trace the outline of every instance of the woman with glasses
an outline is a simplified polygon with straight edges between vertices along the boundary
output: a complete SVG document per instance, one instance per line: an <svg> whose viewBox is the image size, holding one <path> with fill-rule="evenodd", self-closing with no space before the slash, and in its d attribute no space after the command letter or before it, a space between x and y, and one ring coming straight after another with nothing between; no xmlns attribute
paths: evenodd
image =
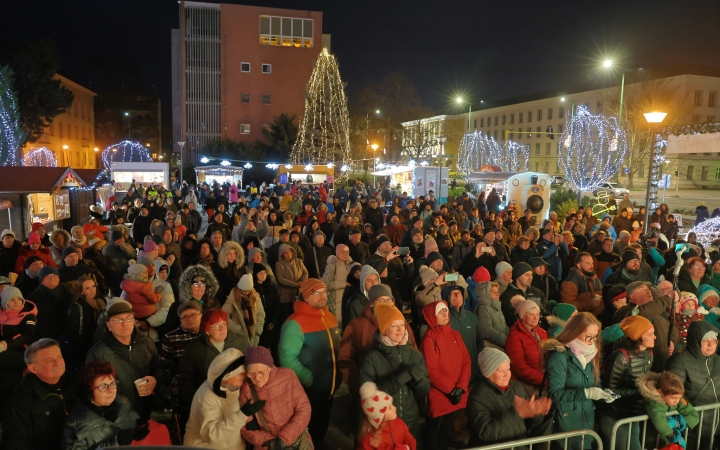
<svg viewBox="0 0 720 450"><path fill-rule="evenodd" d="M105 311L106 301L98 291L94 277L85 275L77 280L72 301L69 308L65 330L66 341L62 343L66 364L73 364L74 370L83 365L85 356L94 343L94 336L98 328L98 318Z"/></svg>
<svg viewBox="0 0 720 450"><path fill-rule="evenodd" d="M695 256L686 260L678 276L677 286L678 290L692 293L697 295L697 291L700 286L705 284L709 284L711 278L706 274L707 268L701 257Z"/></svg>
<svg viewBox="0 0 720 450"><path fill-rule="evenodd" d="M227 349L232 348L245 352L249 345L247 338L228 331L228 314L220 309L214 308L204 312L201 320L199 337L186 347L179 364L177 380L181 406L189 409L192 403L193 396L197 390L207 378L208 370L213 360L222 352Z"/></svg>
<svg viewBox="0 0 720 450"><path fill-rule="evenodd" d="M81 368L77 375L79 381L85 391L85 395L70 412L65 422L61 446L65 449L94 449L122 445L129 445L133 438L139 417L133 409L129 400L123 396L118 394L119 383L115 369L110 362L94 361Z"/></svg>
<svg viewBox="0 0 720 450"><path fill-rule="evenodd" d="M220 305L215 296L219 289L219 283L213 274L211 270L203 266L195 265L187 268L180 277L178 290L180 303L187 301L195 301L199 303L204 311L213 308L219 308ZM173 325L177 326L177 322Z"/></svg>
<svg viewBox="0 0 720 450"><path fill-rule="evenodd" d="M600 370L600 344L599 340L601 324L590 312L581 312L570 320L557 338L545 341L542 345L547 383L547 393L556 407L553 432L557 433L594 428L595 417L593 401L613 402L614 397L600 388L599 374ZM569 438L567 448L578 449L592 449L592 438L585 437L583 446L580 438ZM555 441L552 448L562 448L562 441Z"/></svg>

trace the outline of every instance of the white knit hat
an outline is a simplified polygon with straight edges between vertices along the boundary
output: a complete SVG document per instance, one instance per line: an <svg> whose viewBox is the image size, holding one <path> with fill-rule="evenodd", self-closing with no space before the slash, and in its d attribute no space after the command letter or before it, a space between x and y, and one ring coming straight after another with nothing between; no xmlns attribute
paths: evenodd
<svg viewBox="0 0 720 450"><path fill-rule="evenodd" d="M436 304L435 311L435 315L437 315L440 311L444 310L449 312L449 310L446 303L443 301L437 301Z"/></svg>
<svg viewBox="0 0 720 450"><path fill-rule="evenodd" d="M377 389L377 386L372 382L365 382L360 388L361 402L362 408L364 413L373 427L378 428L382 421L385 414L390 406L392 406L393 398L386 393Z"/></svg>
<svg viewBox="0 0 720 450"><path fill-rule="evenodd" d="M252 290L254 286L253 281L252 275L248 274L246 274L242 276L237 284L237 287L241 290L248 291Z"/></svg>

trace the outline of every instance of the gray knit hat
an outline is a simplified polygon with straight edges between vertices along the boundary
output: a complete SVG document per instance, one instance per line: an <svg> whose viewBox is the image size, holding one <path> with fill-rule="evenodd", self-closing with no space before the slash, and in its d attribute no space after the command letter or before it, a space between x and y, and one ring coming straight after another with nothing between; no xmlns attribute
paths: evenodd
<svg viewBox="0 0 720 450"><path fill-rule="evenodd" d="M7 310L7 306L9 301L13 298L17 298L21 299L24 304L24 298L21 292L18 288L12 286L8 286L3 289L2 294L0 294L0 302L2 309Z"/></svg>
<svg viewBox="0 0 720 450"><path fill-rule="evenodd" d="M368 302L373 303L377 298L386 296L390 297L394 299L391 289L386 285L380 284L371 287L368 292Z"/></svg>
<svg viewBox="0 0 720 450"><path fill-rule="evenodd" d="M502 351L490 347L486 347L483 351L478 354L478 366L483 376L487 378L493 374L502 363L510 361L509 357Z"/></svg>
<svg viewBox="0 0 720 450"><path fill-rule="evenodd" d="M508 263L504 261L502 261L497 264L495 268L496 276L499 276L503 273L508 269L512 269L512 266Z"/></svg>

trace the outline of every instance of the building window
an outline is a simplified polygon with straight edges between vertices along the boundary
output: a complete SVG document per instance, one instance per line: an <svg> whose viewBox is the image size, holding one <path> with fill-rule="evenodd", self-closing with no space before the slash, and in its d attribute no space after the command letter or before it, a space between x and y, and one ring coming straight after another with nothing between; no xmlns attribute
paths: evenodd
<svg viewBox="0 0 720 450"><path fill-rule="evenodd" d="M536 162L534 164L534 171L537 172L538 172L539 164L540 163Z"/></svg>
<svg viewBox="0 0 720 450"><path fill-rule="evenodd" d="M522 134L522 128L519 128L518 135L518 140L521 140L523 135Z"/></svg>
<svg viewBox="0 0 720 450"><path fill-rule="evenodd" d="M541 144L540 143L536 143L535 146L535 155L538 156L540 155L541 148Z"/></svg>
<svg viewBox="0 0 720 450"><path fill-rule="evenodd" d="M602 112L603 106L602 102L598 101L597 103L596 101L596 106L597 114L601 114Z"/></svg>
<svg viewBox="0 0 720 450"><path fill-rule="evenodd" d="M484 127L484 118L479 119L481 120L480 125L482 127Z"/></svg>
<svg viewBox="0 0 720 450"><path fill-rule="evenodd" d="M542 121L542 111L540 108L537 112L537 119L538 121Z"/></svg>
<svg viewBox="0 0 720 450"><path fill-rule="evenodd" d="M687 168L687 180L693 180L694 178L694 166L690 166L690 164Z"/></svg>
<svg viewBox="0 0 720 450"><path fill-rule="evenodd" d="M307 19L272 16L260 16L260 44L267 45L301 48L299 47L313 48L313 19Z"/></svg>
<svg viewBox="0 0 720 450"><path fill-rule="evenodd" d="M250 134L250 124L241 124L240 127L240 133L243 134Z"/></svg>
<svg viewBox="0 0 720 450"><path fill-rule="evenodd" d="M536 129L537 136L535 137L540 138L541 136L541 126L537 126Z"/></svg>
<svg viewBox="0 0 720 450"><path fill-rule="evenodd" d="M245 93L241 94L241 103L250 103L250 94L248 93Z"/></svg>
<svg viewBox="0 0 720 450"><path fill-rule="evenodd" d="M720 180L720 166L719 166L715 168L715 179L716 181Z"/></svg>
<svg viewBox="0 0 720 450"><path fill-rule="evenodd" d="M477 119L474 119L474 128L477 129Z"/></svg>
<svg viewBox="0 0 720 450"><path fill-rule="evenodd" d="M269 74L272 72L272 65L270 64L262 64L262 73Z"/></svg>
<svg viewBox="0 0 720 450"><path fill-rule="evenodd" d="M551 147L551 143L546 143L545 155L548 156L550 155Z"/></svg>
<svg viewBox="0 0 720 450"><path fill-rule="evenodd" d="M702 106L703 96L703 91L699 90L696 90L694 93L694 105L697 106Z"/></svg>
<svg viewBox="0 0 720 450"><path fill-rule="evenodd" d="M250 72L251 70L251 63L247 62L241 62L241 72Z"/></svg>
<svg viewBox="0 0 720 450"><path fill-rule="evenodd" d="M548 108L547 120L551 120L552 118L553 108Z"/></svg>
<svg viewBox="0 0 720 450"><path fill-rule="evenodd" d="M509 135L508 140L513 140L514 138L514 132L510 132Z"/></svg>
<svg viewBox="0 0 720 450"><path fill-rule="evenodd" d="M708 115L707 118L707 122L711 123L714 122L715 122L715 115Z"/></svg>
<svg viewBox="0 0 720 450"><path fill-rule="evenodd" d="M527 127L526 132L527 130L528 136L528 138L532 138L532 134L530 134L531 132L531 127Z"/></svg>
<svg viewBox="0 0 720 450"><path fill-rule="evenodd" d="M698 114L693 114L692 117L692 122L694 123L698 123L702 122L702 116Z"/></svg>
<svg viewBox="0 0 720 450"><path fill-rule="evenodd" d="M514 113L511 113L510 116L510 124L514 124L514 120L515 116Z"/></svg>
<svg viewBox="0 0 720 450"><path fill-rule="evenodd" d="M708 166L704 166L702 167L701 180L703 180L704 181L708 179L709 171L710 167Z"/></svg>
<svg viewBox="0 0 720 450"><path fill-rule="evenodd" d="M495 116L494 119L494 125L497 126L498 126L498 116Z"/></svg>
<svg viewBox="0 0 720 450"><path fill-rule="evenodd" d="M523 117L524 113L523 112L519 112L521 113L518 113L518 123L523 123Z"/></svg>
<svg viewBox="0 0 720 450"><path fill-rule="evenodd" d="M529 111L527 116L528 118L527 122L532 122L532 111Z"/></svg>
<svg viewBox="0 0 720 450"><path fill-rule="evenodd" d="M496 142L497 140L498 134L497 130L494 130L493 134L493 138Z"/></svg>
<svg viewBox="0 0 720 450"><path fill-rule="evenodd" d="M717 92L709 92L708 105L710 107L717 107Z"/></svg>
<svg viewBox="0 0 720 450"><path fill-rule="evenodd" d="M262 104L270 104L271 102L271 95L269 94L262 94Z"/></svg>
<svg viewBox="0 0 720 450"><path fill-rule="evenodd" d="M54 136L54 122L50 121L48 127L50 136Z"/></svg>
<svg viewBox="0 0 720 450"><path fill-rule="evenodd" d="M562 134L564 129L564 124L559 124L558 127L558 134Z"/></svg>
<svg viewBox="0 0 720 450"><path fill-rule="evenodd" d="M562 107L559 107L559 117L562 118L564 117L564 107L560 106Z"/></svg>
<svg viewBox="0 0 720 450"><path fill-rule="evenodd" d="M61 122L59 122L58 131L59 129L59 137L64 137L63 134L63 123Z"/></svg>
<svg viewBox="0 0 720 450"><path fill-rule="evenodd" d="M503 114L502 117L502 125L505 125L506 123L506 115Z"/></svg>

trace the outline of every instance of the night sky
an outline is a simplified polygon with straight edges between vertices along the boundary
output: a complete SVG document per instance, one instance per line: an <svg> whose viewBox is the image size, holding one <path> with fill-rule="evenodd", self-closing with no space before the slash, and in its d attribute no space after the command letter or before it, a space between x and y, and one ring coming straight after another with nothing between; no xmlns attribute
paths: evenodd
<svg viewBox="0 0 720 450"><path fill-rule="evenodd" d="M609 74L598 68L601 61L609 56L628 68L711 66L720 69L720 1L608 0L604 1L454 0L359 0L278 0L227 2L323 11L323 32L332 34L332 50L339 60L342 79L347 80L350 96L394 70L404 70L415 85L424 103L440 112L458 112L450 101L460 92L476 104L482 99L489 102L541 91L561 91L569 86L607 82ZM85 85L91 82L83 73L83 65L87 58L100 54L119 54L137 62L145 76L161 96L164 109L170 106L170 29L178 27L178 4L171 0L8 0L3 2L0 18L0 39L19 40L49 37L60 47L62 58L62 73Z"/></svg>

